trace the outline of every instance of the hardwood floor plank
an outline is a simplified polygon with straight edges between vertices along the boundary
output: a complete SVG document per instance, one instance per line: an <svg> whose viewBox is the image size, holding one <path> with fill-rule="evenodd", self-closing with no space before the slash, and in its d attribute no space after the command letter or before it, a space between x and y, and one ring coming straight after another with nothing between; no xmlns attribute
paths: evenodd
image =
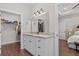
<svg viewBox="0 0 79 59"><path fill-rule="evenodd" d="M79 56L79 52L76 52L76 50L68 48L67 42L65 40L61 40L60 38L59 43L59 55L62 56Z"/></svg>
<svg viewBox="0 0 79 59"><path fill-rule="evenodd" d="M5 45L2 45L1 50L1 55L4 56L30 56L32 55L27 52L28 51L22 50L20 48L20 43L18 42L16 43L9 44Z"/></svg>

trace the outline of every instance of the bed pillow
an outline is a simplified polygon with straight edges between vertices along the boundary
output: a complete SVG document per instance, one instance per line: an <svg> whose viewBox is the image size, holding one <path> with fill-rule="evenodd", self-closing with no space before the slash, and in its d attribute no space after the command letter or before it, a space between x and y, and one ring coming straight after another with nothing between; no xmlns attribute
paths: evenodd
<svg viewBox="0 0 79 59"><path fill-rule="evenodd" d="M79 35L79 31L75 31L74 33L75 35Z"/></svg>

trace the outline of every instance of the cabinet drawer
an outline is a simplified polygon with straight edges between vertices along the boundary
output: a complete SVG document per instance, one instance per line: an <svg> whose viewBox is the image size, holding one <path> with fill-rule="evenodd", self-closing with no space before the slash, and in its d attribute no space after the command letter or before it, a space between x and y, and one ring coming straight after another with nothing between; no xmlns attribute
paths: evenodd
<svg viewBox="0 0 79 59"><path fill-rule="evenodd" d="M53 39L51 38L52 39L38 39L37 41L38 43L37 44L37 49L36 47L37 51L36 50L37 54L35 55L40 56L53 56ZM40 40L40 41L39 43L38 40Z"/></svg>
<svg viewBox="0 0 79 59"><path fill-rule="evenodd" d="M40 56L44 56L45 52L45 51L43 46L41 46L37 47L37 49L36 53L38 53L35 55ZM40 47L40 48L39 49L39 47Z"/></svg>
<svg viewBox="0 0 79 59"><path fill-rule="evenodd" d="M31 55L42 56L53 56L54 52L53 51L53 46L54 42L53 44L53 38L51 38L45 39L47 38L43 39L45 38L40 38L29 36L25 36L24 39L23 43L24 41L24 48L30 52L31 53L33 54Z"/></svg>
<svg viewBox="0 0 79 59"><path fill-rule="evenodd" d="M36 55L39 56L43 56L45 51L44 50L44 40L42 39L38 39L36 45Z"/></svg>
<svg viewBox="0 0 79 59"><path fill-rule="evenodd" d="M37 42L37 48L44 48L44 42L45 44L44 39L38 39Z"/></svg>
<svg viewBox="0 0 79 59"><path fill-rule="evenodd" d="M28 36L24 36L23 42L24 46L24 50L25 49L29 51L30 47L29 49L29 37Z"/></svg>

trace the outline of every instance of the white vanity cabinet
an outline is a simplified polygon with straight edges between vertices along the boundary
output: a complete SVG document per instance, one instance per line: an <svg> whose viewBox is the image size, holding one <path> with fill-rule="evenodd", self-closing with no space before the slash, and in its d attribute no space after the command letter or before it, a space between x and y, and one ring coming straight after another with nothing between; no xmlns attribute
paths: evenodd
<svg viewBox="0 0 79 59"><path fill-rule="evenodd" d="M53 56L53 38L38 38L36 44L36 55L39 56Z"/></svg>
<svg viewBox="0 0 79 59"><path fill-rule="evenodd" d="M24 35L23 44L24 42L24 49L25 49L31 53L33 55L35 55L35 41L32 36L30 39L30 36L28 36Z"/></svg>
<svg viewBox="0 0 79 59"><path fill-rule="evenodd" d="M24 35L24 49L25 49L31 53L32 55L37 56L53 56L54 55L53 50L53 37L46 38L40 37L36 36L38 37L34 36Z"/></svg>

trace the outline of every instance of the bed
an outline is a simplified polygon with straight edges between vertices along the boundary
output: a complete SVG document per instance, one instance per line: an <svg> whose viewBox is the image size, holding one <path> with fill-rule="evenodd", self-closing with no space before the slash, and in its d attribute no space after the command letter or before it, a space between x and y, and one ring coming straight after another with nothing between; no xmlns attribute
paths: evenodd
<svg viewBox="0 0 79 59"><path fill-rule="evenodd" d="M76 42L79 43L79 31L75 31L74 34L75 35L70 36L67 41L68 45L69 48L76 49L76 47L74 43ZM79 50L79 46L77 49Z"/></svg>

